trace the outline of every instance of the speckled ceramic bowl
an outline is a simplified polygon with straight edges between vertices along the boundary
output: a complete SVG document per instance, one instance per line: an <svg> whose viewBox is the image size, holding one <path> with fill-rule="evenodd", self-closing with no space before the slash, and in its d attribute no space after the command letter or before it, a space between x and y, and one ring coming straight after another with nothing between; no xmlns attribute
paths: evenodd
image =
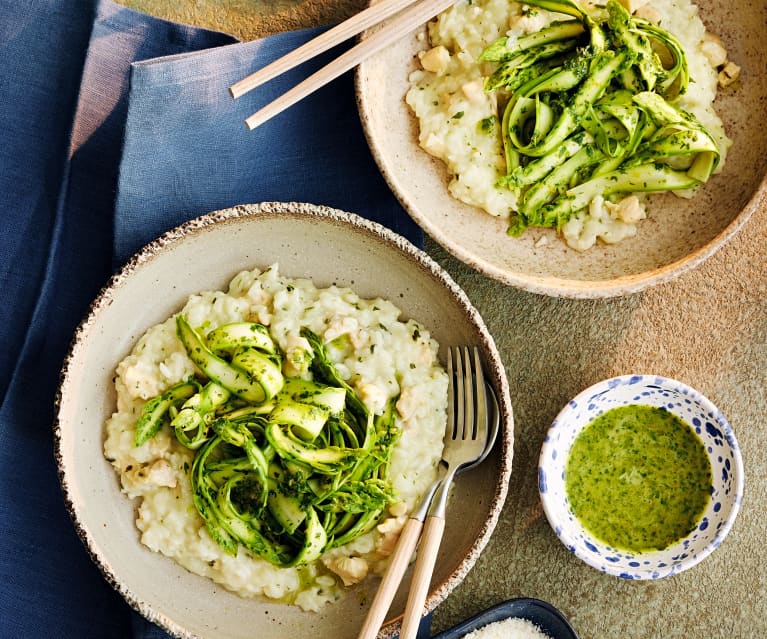
<svg viewBox="0 0 767 639"><path fill-rule="evenodd" d="M405 316L420 319L443 346L465 343L478 346L500 403L501 429L493 451L484 463L458 477L447 518L462 525L448 525L428 597L428 609L434 608L460 583L486 545L500 514L511 469L513 428L508 386L499 355L481 317L451 278L423 252L389 230L351 214L306 204L266 203L212 213L177 228L144 248L109 282L78 329L63 370L57 409L56 446L62 488L78 533L105 576L132 606L175 636L184 638L225 639L308 637L341 639L356 636L379 580L373 578L349 590L343 599L315 614L271 601L240 598L141 545L134 521L135 504L121 493L117 476L103 455L104 421L115 410L114 369L146 329L176 312L189 295L203 290L218 290L241 270L278 263L283 275L311 277L317 285L349 285L362 296L382 296L395 301ZM391 637L397 633L406 593L404 585L394 602L380 637Z"/></svg>
<svg viewBox="0 0 767 639"><path fill-rule="evenodd" d="M763 114L767 100L767 60L762 51L767 0L724 2L717 0L699 0L700 14L707 27L722 38L730 58L742 67L741 82L721 92L715 105L733 142L724 171L708 182L691 201L671 195L653 196L650 218L640 223L636 237L614 245L600 245L582 254L569 248L550 231L528 230L521 239L506 236L506 223L450 197L447 188L449 179L441 162L428 155L418 144L418 124L404 100L408 87L408 75L417 67L416 53L427 46L422 28L359 65L357 88L360 115L372 152L388 184L412 217L431 237L459 259L479 271L502 282L535 293L574 298L600 298L631 294L676 277L695 267L725 244L744 224L765 199L767 164L767 130L754 124L755 114Z"/></svg>
<svg viewBox="0 0 767 639"><path fill-rule="evenodd" d="M697 564L719 546L729 531L737 515L743 495L744 473L740 451L734 433L722 413L703 395L679 381L651 375L633 375L613 378L599 383L585 390L568 403L550 427L541 450L539 465L539 491L545 513L552 527L562 542L573 554L600 571L626 579L655 579L676 574ZM713 489L703 514L696 527L689 535L663 550L639 553L632 553L612 548L593 537L573 514L565 489L565 466L574 440L583 428L604 412L628 404L638 404L665 408L693 428L704 444L711 464Z"/></svg>

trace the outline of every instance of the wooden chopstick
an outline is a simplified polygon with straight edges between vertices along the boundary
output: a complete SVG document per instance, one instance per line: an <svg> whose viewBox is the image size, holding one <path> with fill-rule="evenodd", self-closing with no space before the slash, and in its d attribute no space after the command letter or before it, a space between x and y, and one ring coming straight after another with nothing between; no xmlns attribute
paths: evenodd
<svg viewBox="0 0 767 639"><path fill-rule="evenodd" d="M252 130L371 56L393 42L410 33L419 26L427 22L453 4L457 0L420 0L418 3L395 17L386 25L312 75L272 102L268 104L245 120L247 127Z"/></svg>
<svg viewBox="0 0 767 639"><path fill-rule="evenodd" d="M417 0L381 0L290 52L236 83L229 88L232 97L236 99L281 74L318 55L402 10Z"/></svg>

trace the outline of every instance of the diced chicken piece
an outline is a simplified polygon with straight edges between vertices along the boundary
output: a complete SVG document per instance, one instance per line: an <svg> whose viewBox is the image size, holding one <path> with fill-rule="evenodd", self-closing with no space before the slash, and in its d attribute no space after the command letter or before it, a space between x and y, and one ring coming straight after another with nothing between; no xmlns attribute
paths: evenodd
<svg viewBox="0 0 767 639"><path fill-rule="evenodd" d="M147 400L161 393L165 389L160 386L161 382L158 375L156 375L154 366L150 363L139 359L135 356L131 355L118 365L117 373L122 379L126 391L130 397Z"/></svg>
<svg viewBox="0 0 767 639"><path fill-rule="evenodd" d="M368 564L363 558L359 557L340 556L327 558L323 560L325 566L341 578L345 586L349 586L358 583L367 576L369 568Z"/></svg>
<svg viewBox="0 0 767 639"><path fill-rule="evenodd" d="M598 239L608 244L613 244L621 241L636 234L636 224L623 221L618 217L616 210L620 205L605 201L602 196L598 195L591 200L588 209L588 216L581 212L574 215L562 226L562 233L568 245L577 250L582 251L587 250L593 246ZM628 210L626 214L630 217L632 213Z"/></svg>
<svg viewBox="0 0 767 639"><path fill-rule="evenodd" d="M267 325L271 324L272 314L272 309L273 295L268 291L264 289L261 282L257 280L250 288L247 293L248 297L251 301L250 312L250 316L254 318L258 322Z"/></svg>
<svg viewBox="0 0 767 639"><path fill-rule="evenodd" d="M380 535L376 543L376 550L379 555L386 557L390 555L395 549L402 530L407 520L406 516L402 515L401 516L388 518L378 525L377 529Z"/></svg>
<svg viewBox="0 0 767 639"><path fill-rule="evenodd" d="M423 149L432 154L438 156L445 152L446 148L444 140L433 132L429 132L425 137L422 137L420 142Z"/></svg>
<svg viewBox="0 0 767 639"><path fill-rule="evenodd" d="M461 90L468 100L474 104L482 104L486 99L486 95L484 89L484 84L482 78L478 78L472 81L462 84Z"/></svg>
<svg viewBox="0 0 767 639"><path fill-rule="evenodd" d="M263 288L263 283L257 280L249 289L247 293L248 297L254 305L261 305L265 306L271 304L273 295L271 293Z"/></svg>
<svg viewBox="0 0 767 639"><path fill-rule="evenodd" d="M383 520L376 528L381 535L385 535L391 533L399 533L405 524L405 520L404 513L403 513L396 517L389 517Z"/></svg>
<svg viewBox="0 0 767 639"><path fill-rule="evenodd" d="M323 337L326 342L330 342L343 335L347 335L355 349L365 348L369 342L369 335L364 331L360 329L357 319L353 317L335 315L324 332Z"/></svg>
<svg viewBox="0 0 767 639"><path fill-rule="evenodd" d="M456 99L461 97L457 95L453 92L444 92L439 95L439 103L442 110L447 111L453 111L453 104Z"/></svg>
<svg viewBox="0 0 767 639"><path fill-rule="evenodd" d="M706 33L700 46L701 50L713 68L721 67L727 63L727 52L720 38L713 34Z"/></svg>
<svg viewBox="0 0 767 639"><path fill-rule="evenodd" d="M261 324L266 325L270 325L272 321L272 313L268 307L262 306L264 307L254 307L251 311L251 317L254 317L255 321Z"/></svg>
<svg viewBox="0 0 767 639"><path fill-rule="evenodd" d="M449 51L444 46L440 45L419 53L420 62L423 68L438 75L442 75L447 69L450 59Z"/></svg>
<svg viewBox="0 0 767 639"><path fill-rule="evenodd" d="M634 224L646 218L646 211L636 195L632 195L623 199L616 205L612 205L606 203L613 217L621 221L631 224Z"/></svg>
<svg viewBox="0 0 767 639"><path fill-rule="evenodd" d="M718 82L721 87L726 87L732 85L739 77L741 69L738 65L730 61L725 64L718 74Z"/></svg>
<svg viewBox="0 0 767 639"><path fill-rule="evenodd" d="M389 512L394 518L400 517L408 513L408 504L404 501L399 501L389 506Z"/></svg>
<svg viewBox="0 0 767 639"><path fill-rule="evenodd" d="M289 352L293 350L298 349L311 352L312 350L310 343L305 337L295 333L291 333L286 336L286 352Z"/></svg>
<svg viewBox="0 0 767 639"><path fill-rule="evenodd" d="M289 333L286 338L283 371L286 376L293 377L301 377L306 373L311 360L312 349L307 339L295 333Z"/></svg>
<svg viewBox="0 0 767 639"><path fill-rule="evenodd" d="M650 4L646 4L641 6L634 11L633 15L646 21L655 24L660 24L662 17L661 13L656 8Z"/></svg>
<svg viewBox="0 0 767 639"><path fill-rule="evenodd" d="M388 394L387 389L373 383L360 381L355 384L355 388L361 400L370 411L377 414L381 414L385 408L388 400Z"/></svg>
<svg viewBox="0 0 767 639"><path fill-rule="evenodd" d="M343 335L349 334L356 331L358 328L358 323L356 319L348 316L339 316L337 315L333 317L323 335L324 342L330 342Z"/></svg>
<svg viewBox="0 0 767 639"><path fill-rule="evenodd" d="M398 399L396 405L397 410L403 420L406 421L414 415L419 403L419 398L416 392L412 388L407 388L403 390Z"/></svg>
<svg viewBox="0 0 767 639"><path fill-rule="evenodd" d="M143 485L148 486L168 487L173 488L177 486L177 478L172 466L166 459L160 459L148 465L141 465L130 470L125 473L125 477L135 486Z"/></svg>

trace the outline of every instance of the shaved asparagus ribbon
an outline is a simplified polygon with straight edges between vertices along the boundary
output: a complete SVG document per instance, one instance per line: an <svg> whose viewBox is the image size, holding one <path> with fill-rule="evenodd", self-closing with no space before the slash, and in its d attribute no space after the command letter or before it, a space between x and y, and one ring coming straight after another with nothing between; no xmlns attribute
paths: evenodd
<svg viewBox="0 0 767 639"><path fill-rule="evenodd" d="M690 80L685 52L674 36L662 28L628 13L617 0L608 0L603 17L594 19L572 0L525 0L527 5L570 16L531 34L515 38L502 37L485 49L478 60L496 65L493 73L485 79L485 90L498 92L504 105L501 128L507 171L497 186L510 189L518 195L519 209L510 219L509 234L518 236L531 226L560 228L576 213L586 208L594 197L639 192L652 192L694 188L707 181L719 162L721 154L712 136L694 116L675 106L676 99L686 92Z"/></svg>
<svg viewBox="0 0 767 639"><path fill-rule="evenodd" d="M347 543L376 526L386 507L396 499L389 477L389 462L400 432L394 421L394 397L382 415L373 415L338 373L321 339L306 328L301 331L312 349L305 357L312 380L284 377L280 367L282 355L265 326L243 322L224 325L203 336L180 315L176 319L178 337L200 373L147 402L136 424L135 445L142 446L167 425L181 444L195 452L189 474L194 504L212 539L227 553L235 556L240 548L283 568L311 563L327 550Z"/></svg>

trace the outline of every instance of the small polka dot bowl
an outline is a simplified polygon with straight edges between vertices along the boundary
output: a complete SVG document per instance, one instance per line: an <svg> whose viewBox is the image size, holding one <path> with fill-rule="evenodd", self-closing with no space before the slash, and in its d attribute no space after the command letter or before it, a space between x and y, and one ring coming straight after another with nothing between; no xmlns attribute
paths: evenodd
<svg viewBox="0 0 767 639"><path fill-rule="evenodd" d="M741 454L732 428L719 410L699 392L676 380L652 375L628 375L605 380L581 392L565 406L550 426L541 450L538 470L539 492L546 517L560 540L570 552L597 570L620 578L638 580L656 579L674 575L699 563L720 545L732 527L742 501L744 476ZM591 514L581 505L573 507L578 498L573 486L580 469L588 464L568 464L577 437L599 417L610 411L613 416L621 411L633 411L652 406L681 427L680 420L698 436L688 438L707 454L711 472L711 482L703 484L700 508L687 533L659 549L625 550L633 545L605 542L609 534L594 535L581 521ZM600 485L594 494L606 495L628 475L652 480L651 473L640 473L636 466ZM636 521L652 506L651 500L626 504ZM609 521L617 510L609 502L603 521ZM567 473L572 473L573 481L566 485ZM660 447L661 456L666 449Z"/></svg>

